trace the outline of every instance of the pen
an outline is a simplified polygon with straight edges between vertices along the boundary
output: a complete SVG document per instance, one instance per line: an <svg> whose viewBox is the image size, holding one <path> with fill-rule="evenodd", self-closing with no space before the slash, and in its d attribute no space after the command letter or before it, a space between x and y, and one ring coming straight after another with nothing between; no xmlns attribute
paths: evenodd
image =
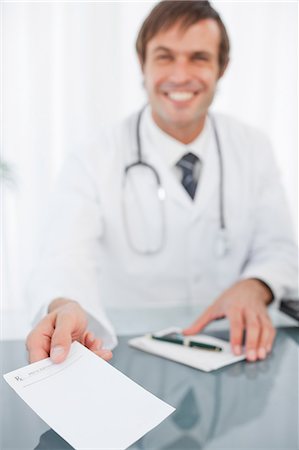
<svg viewBox="0 0 299 450"><path fill-rule="evenodd" d="M223 348L214 345L193 341L187 338L168 336L167 335L163 336L151 335L152 340L153 339L171 343L190 347L197 348L209 351L221 352Z"/></svg>

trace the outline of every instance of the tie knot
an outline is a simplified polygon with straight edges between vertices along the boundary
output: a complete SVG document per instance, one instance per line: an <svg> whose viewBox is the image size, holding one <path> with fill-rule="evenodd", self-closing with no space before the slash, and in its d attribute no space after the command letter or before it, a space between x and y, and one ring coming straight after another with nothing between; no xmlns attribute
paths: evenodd
<svg viewBox="0 0 299 450"><path fill-rule="evenodd" d="M197 171L194 170L196 165L199 165L200 161L198 157L190 152L186 154L177 162L176 166L180 168L182 172L182 177L181 182L184 187L193 200L197 186L198 176Z"/></svg>
<svg viewBox="0 0 299 450"><path fill-rule="evenodd" d="M175 164L183 170L183 173L193 173L193 170L196 163L199 159L196 155L190 152L186 154Z"/></svg>

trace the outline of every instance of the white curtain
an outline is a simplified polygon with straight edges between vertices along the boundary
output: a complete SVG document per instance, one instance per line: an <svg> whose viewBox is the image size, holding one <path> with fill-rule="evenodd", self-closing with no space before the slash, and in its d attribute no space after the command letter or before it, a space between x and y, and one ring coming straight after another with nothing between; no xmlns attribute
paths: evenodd
<svg viewBox="0 0 299 450"><path fill-rule="evenodd" d="M2 285L1 310L25 311L24 288L37 254L39 240L38 227L47 205L47 198L66 154L75 146L83 146L97 131L99 124L118 120L140 107L145 100L140 73L134 48L134 43L139 26L155 2L6 2L1 4L1 62L2 158L10 164L14 179L14 184L2 184ZM297 3L277 2L221 2L214 2L228 28L232 43L231 63L225 78L221 81L213 109L231 114L266 131L271 138L274 146L295 224L297 217L297 77Z"/></svg>

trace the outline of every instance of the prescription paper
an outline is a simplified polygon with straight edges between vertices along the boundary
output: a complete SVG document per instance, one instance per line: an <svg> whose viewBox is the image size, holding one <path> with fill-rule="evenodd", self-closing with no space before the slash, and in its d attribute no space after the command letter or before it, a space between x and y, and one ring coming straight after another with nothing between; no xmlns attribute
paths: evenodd
<svg viewBox="0 0 299 450"><path fill-rule="evenodd" d="M72 446L76 449L124 449L128 447L161 422L174 411L174 408L156 397L134 382L119 371L77 342L73 342L69 355L63 363L55 364L48 358L19 369L4 375L5 380L28 405L56 432Z"/></svg>
<svg viewBox="0 0 299 450"><path fill-rule="evenodd" d="M245 359L245 355L235 356L231 351L229 342L213 337L205 335L200 335L188 336L191 340L221 347L223 350L220 352L214 352L196 348L192 348L184 346L152 339L149 335L139 337L129 340L130 345L140 350L154 354L192 367L207 372L209 372ZM155 333L158 334L163 335L174 332L181 333L181 329L176 327L172 327Z"/></svg>

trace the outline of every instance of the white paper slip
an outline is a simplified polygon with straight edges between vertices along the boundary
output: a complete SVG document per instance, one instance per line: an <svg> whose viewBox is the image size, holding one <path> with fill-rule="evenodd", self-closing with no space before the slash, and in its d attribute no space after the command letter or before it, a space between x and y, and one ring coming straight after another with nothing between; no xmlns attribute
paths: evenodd
<svg viewBox="0 0 299 450"><path fill-rule="evenodd" d="M245 355L235 356L231 351L229 342L214 337L203 335L187 336L190 340L206 344L217 346L222 348L221 352L208 351L200 348L191 348L186 346L152 339L149 335L139 337L129 340L129 345L138 349L181 363L206 372L209 372L245 359ZM174 327L173 327L157 332L154 334L162 336L162 335L170 333L181 333L181 329Z"/></svg>
<svg viewBox="0 0 299 450"><path fill-rule="evenodd" d="M175 409L153 395L77 342L73 342L69 356L62 364L55 364L48 358L4 375L5 379L17 393L51 428L76 449L124 449L128 447L170 415Z"/></svg>

